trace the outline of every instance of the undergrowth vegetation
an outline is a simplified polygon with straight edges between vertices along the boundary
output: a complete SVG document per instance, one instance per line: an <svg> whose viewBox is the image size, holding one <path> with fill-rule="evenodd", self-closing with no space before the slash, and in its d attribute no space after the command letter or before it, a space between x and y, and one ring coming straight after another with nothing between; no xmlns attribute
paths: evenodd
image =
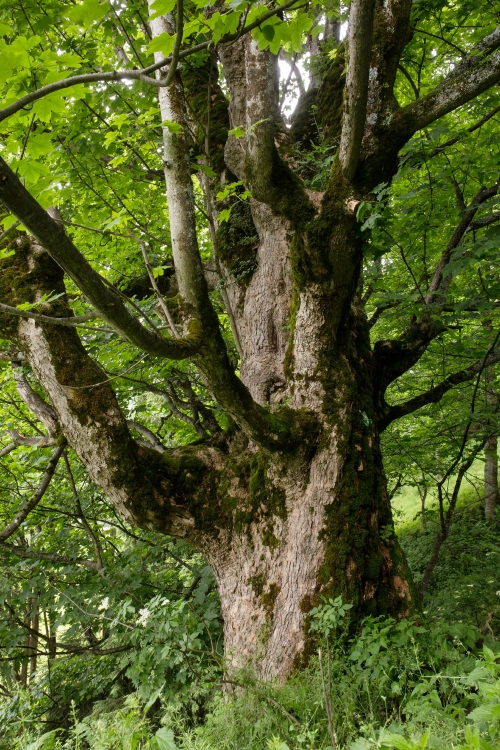
<svg viewBox="0 0 500 750"><path fill-rule="evenodd" d="M349 631L349 605L339 599L326 599L311 612L310 631L318 637L318 646L307 667L283 685L263 684L247 672L226 674L218 658L198 660L181 690L170 670L161 686L151 668L151 649L161 652L158 638L146 637L146 654L127 665L126 675L120 674L89 707L72 701L63 728L51 727L40 734L40 697L43 692L43 681L2 707L3 736L0 747L18 750L237 750L363 750L391 748L410 750L419 748L489 750L500 747L500 643L496 640L500 627L500 518L486 522L481 506L464 492L455 521L423 603L423 613L417 619L396 621L380 617L365 619L361 631L353 635ZM426 529L420 516L400 528L400 536L417 582L421 579L439 521L433 508L426 511ZM141 615L143 637L155 629L154 606ZM205 648L200 618L191 627L199 646ZM74 685L74 677L65 676Z"/></svg>

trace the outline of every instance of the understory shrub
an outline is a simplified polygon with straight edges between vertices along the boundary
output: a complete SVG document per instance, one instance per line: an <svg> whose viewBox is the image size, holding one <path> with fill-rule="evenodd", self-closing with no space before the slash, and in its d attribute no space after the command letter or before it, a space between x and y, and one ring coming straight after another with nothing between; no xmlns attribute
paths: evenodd
<svg viewBox="0 0 500 750"><path fill-rule="evenodd" d="M306 668L282 685L261 683L248 671L225 676L220 663L210 666L208 651L193 667L193 676L180 691L165 671L165 684L158 690L156 672L149 684L144 658L138 665L131 664L121 680L101 675L100 691L107 683L107 692L85 716L75 704L60 729L40 732L39 700L30 691L20 692L13 703L3 706L1 750L333 750L412 750L430 748L445 750L497 750L500 746L500 645L497 641L500 594L500 530L497 522L486 521L477 505L470 504L460 507L424 601L424 614L415 619L398 621L382 617L365 619L356 638L348 638L349 603L325 598L311 613L309 627L318 639L318 648ZM429 511L426 531L421 529L419 519L404 529L401 539L417 579L421 578L436 532L436 520ZM197 624L192 635L202 652L203 644ZM156 626L154 612L150 606L150 629ZM155 646L146 629L146 647Z"/></svg>

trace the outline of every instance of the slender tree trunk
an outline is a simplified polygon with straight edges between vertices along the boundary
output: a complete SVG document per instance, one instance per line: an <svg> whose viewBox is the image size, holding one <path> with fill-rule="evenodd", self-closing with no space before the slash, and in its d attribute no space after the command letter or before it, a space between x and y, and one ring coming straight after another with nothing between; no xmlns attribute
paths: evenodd
<svg viewBox="0 0 500 750"><path fill-rule="evenodd" d="M492 519L496 508L499 502L498 473L498 433L493 433L488 438L485 445L484 488L484 507L486 517ZM491 370L486 370L485 377L487 406L492 407L496 399L492 384L493 379Z"/></svg>
<svg viewBox="0 0 500 750"><path fill-rule="evenodd" d="M497 447L498 439L498 435L494 433L487 441L485 447L485 459L484 476L485 496L484 503L486 518L493 518L495 509L497 507L499 499L498 480L498 451Z"/></svg>
<svg viewBox="0 0 500 750"><path fill-rule="evenodd" d="M33 632L30 638L30 650L31 648L29 677L30 681L34 678L37 667L37 660L38 638ZM40 619L38 597L33 604L34 610L31 619L31 626L34 631L39 631Z"/></svg>
<svg viewBox="0 0 500 750"><path fill-rule="evenodd" d="M421 502L421 512L422 526L424 531L427 531L427 523L425 511L426 497L427 497L428 489L426 483L417 487ZM423 478L425 482L425 475Z"/></svg>
<svg viewBox="0 0 500 750"><path fill-rule="evenodd" d="M31 652L30 645L31 647L31 636L29 633L25 638L25 658L22 664L20 672L20 683L23 688L26 688L28 684L29 669ZM25 625L30 626L31 622L30 614L32 606L32 600L29 598L27 605L25 620Z"/></svg>

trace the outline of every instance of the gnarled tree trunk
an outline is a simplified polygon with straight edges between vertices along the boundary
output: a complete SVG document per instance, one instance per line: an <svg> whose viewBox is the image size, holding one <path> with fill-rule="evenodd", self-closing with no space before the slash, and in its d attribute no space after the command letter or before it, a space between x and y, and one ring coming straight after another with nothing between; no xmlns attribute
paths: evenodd
<svg viewBox="0 0 500 750"><path fill-rule="evenodd" d="M186 538L205 554L217 578L225 627L225 650L233 665L252 663L261 675L285 677L307 652L307 614L322 594L341 595L355 606L356 614L407 614L414 605L408 571L394 533L382 465L374 404L372 362L364 314L353 305L336 340L330 361L323 364L315 354L315 346L306 349L303 337L327 335L329 325L321 308L305 295L296 314L303 332L292 339L294 347L286 367L290 385L281 387L280 400L296 405L294 429L280 451L260 447L242 432L207 443L159 454L135 443L106 377L85 352L74 329L15 317L3 331L24 351L58 416L59 426L95 482L106 492L122 515L134 524ZM4 281L13 291L1 297L16 305L29 288L31 301L64 289L61 271L37 244L20 238L15 255L4 263ZM66 317L72 314L63 297L45 307L44 313ZM276 371L284 378L283 352L275 342L274 370L265 382L275 382ZM264 403L270 388L258 391L258 381L249 380L256 399Z"/></svg>
<svg viewBox="0 0 500 750"><path fill-rule="evenodd" d="M224 621L226 652L233 665L253 664L261 675L283 678L308 655L308 614L321 595L342 595L356 621L366 614L404 616L417 606L409 572L395 535L381 459L379 433L390 421L434 399L434 391L392 408L383 399L387 386L413 365L443 328L439 318L440 295L446 297L443 269L451 256L444 254L421 312L400 339L372 344L361 298L362 245L355 217L357 207L379 183L390 181L396 172L398 149L418 130L500 80L500 62L489 56L497 43L495 35L426 97L402 109L392 93L398 64L409 33L410 0L351 2L347 76L342 52L332 63L317 93L317 119L339 151L324 194L307 191L293 167L293 134L285 128L278 111L276 59L247 33L218 48L229 91L229 105L217 82L217 66L213 56L192 69L187 65L160 89L161 121L174 121L180 128L164 127L165 169L174 262L186 325L171 339L143 326L101 280L59 225L31 198L10 169L0 159L0 197L33 236L15 240L15 255L2 261L1 299L11 307L60 292L63 296L38 308L48 317L72 318L64 290L63 271L73 279L104 320L128 341L154 357L191 358L212 395L233 420L235 427L199 443L159 453L134 440L109 381L87 354L74 328L25 313L1 314L1 333L23 351L57 416L58 427L98 485L127 520L142 527L185 538L205 554L217 578ZM209 160L216 175L209 187L215 192L227 183L241 181L253 197L246 203L236 202L228 223L217 229L215 250L227 284L226 297L241 348L240 378L233 369L209 295L198 250L190 165L196 147ZM175 18L168 16L151 21L153 37L174 30ZM244 138L228 135L229 127L242 129Z"/></svg>

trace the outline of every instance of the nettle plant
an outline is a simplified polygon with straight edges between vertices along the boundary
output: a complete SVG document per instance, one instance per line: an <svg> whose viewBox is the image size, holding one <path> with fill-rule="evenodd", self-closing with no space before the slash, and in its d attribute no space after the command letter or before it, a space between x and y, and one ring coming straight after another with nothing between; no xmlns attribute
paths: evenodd
<svg viewBox="0 0 500 750"><path fill-rule="evenodd" d="M336 635L339 629L343 626L345 627L348 623L345 619L347 612L351 609L353 605L348 603L343 603L341 595L334 599L330 598L322 597L323 603L311 609L310 613L311 621L309 627L310 631L317 632L326 638Z"/></svg>

